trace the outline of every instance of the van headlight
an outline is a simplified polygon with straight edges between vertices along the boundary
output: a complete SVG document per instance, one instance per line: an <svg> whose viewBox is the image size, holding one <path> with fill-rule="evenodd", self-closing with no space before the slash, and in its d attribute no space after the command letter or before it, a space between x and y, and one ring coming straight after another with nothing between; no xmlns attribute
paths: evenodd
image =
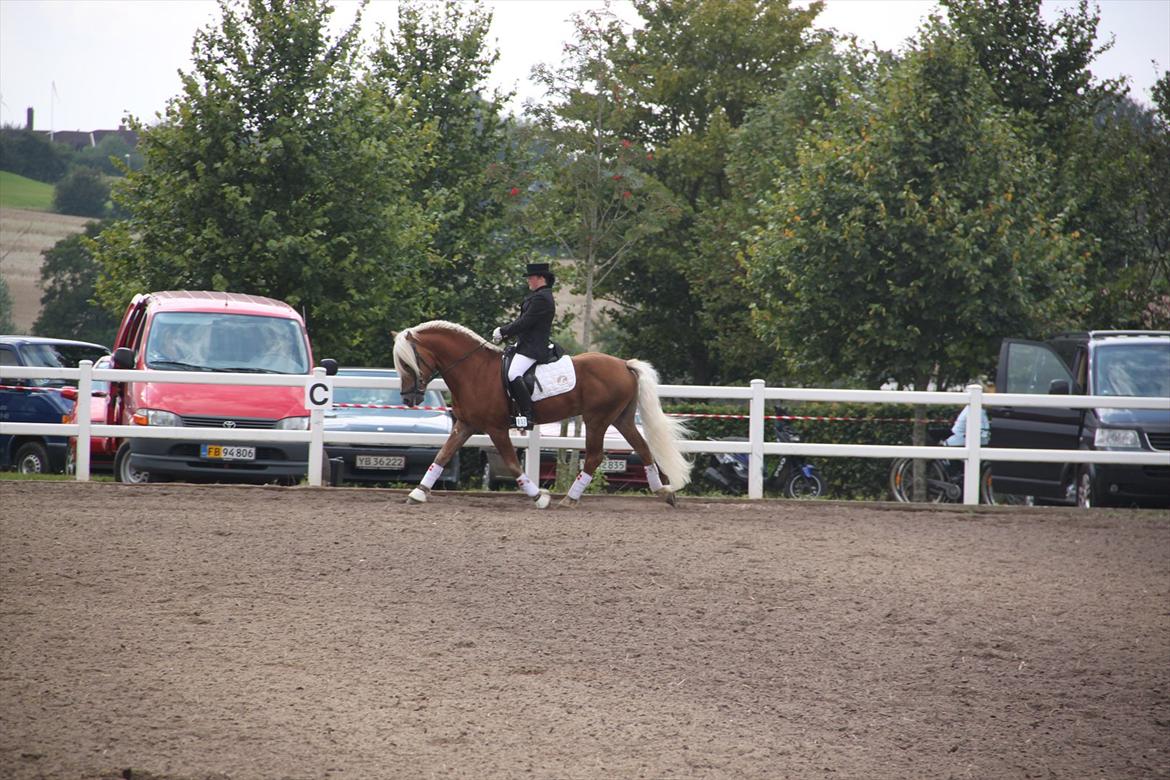
<svg viewBox="0 0 1170 780"><path fill-rule="evenodd" d="M177 415L168 411L153 409L138 409L133 416L132 421L135 425L151 426L180 427L183 425L181 418Z"/></svg>
<svg viewBox="0 0 1170 780"><path fill-rule="evenodd" d="M1132 429L1106 428L1098 428L1095 433L1094 440L1094 446L1099 449L1142 449L1139 431Z"/></svg>
<svg viewBox="0 0 1170 780"><path fill-rule="evenodd" d="M295 417L287 417L277 421L275 428L279 430L294 430L301 431L309 429L309 417L305 416L299 416Z"/></svg>

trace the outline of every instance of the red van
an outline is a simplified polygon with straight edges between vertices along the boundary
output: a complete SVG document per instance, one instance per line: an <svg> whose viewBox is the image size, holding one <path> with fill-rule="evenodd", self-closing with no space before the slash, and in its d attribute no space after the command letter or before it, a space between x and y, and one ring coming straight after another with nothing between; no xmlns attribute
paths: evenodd
<svg viewBox="0 0 1170 780"><path fill-rule="evenodd" d="M220 385L151 382L151 371L310 374L313 360L304 321L294 309L280 301L247 294L198 291L165 291L134 296L123 318L114 346L113 367L142 371L142 380L126 383L111 383L106 419L111 424L170 426L204 428L305 430L309 427L303 387ZM308 443L187 440L134 437L119 441L114 462L115 479L124 482L166 481L296 482L307 474Z"/></svg>

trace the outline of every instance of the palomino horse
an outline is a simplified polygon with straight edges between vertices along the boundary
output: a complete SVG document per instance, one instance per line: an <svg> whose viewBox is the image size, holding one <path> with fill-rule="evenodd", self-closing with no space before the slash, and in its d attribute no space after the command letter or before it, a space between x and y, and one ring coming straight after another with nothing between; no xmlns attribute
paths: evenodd
<svg viewBox="0 0 1170 780"><path fill-rule="evenodd" d="M651 365L639 360L625 360L592 351L572 358L577 380L573 390L535 402L534 411L537 423L557 421L580 414L585 424L586 453L583 468L561 505L575 506L602 460L605 431L614 426L644 461L650 488L674 505L674 492L688 483L690 466L674 442L686 433L685 425L663 414L657 394L657 374ZM405 402L413 407L421 402L427 383L442 373L453 399L454 428L423 480L410 494L410 501L425 502L433 484L449 461L474 433L482 431L491 438L519 487L543 509L551 502L547 491L537 488L523 472L508 433L512 419L502 380L502 351L462 325L444 321L429 321L395 334L393 355ZM635 413L639 410L649 444L635 425Z"/></svg>

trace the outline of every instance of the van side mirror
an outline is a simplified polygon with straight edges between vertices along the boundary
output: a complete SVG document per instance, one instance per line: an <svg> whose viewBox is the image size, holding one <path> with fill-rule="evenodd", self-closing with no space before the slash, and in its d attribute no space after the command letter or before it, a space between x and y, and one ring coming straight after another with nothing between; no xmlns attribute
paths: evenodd
<svg viewBox="0 0 1170 780"><path fill-rule="evenodd" d="M120 347L113 352L112 359L113 367L119 369L134 369L136 364L136 354L133 349L126 347Z"/></svg>
<svg viewBox="0 0 1170 780"><path fill-rule="evenodd" d="M1051 380L1049 387L1048 394L1055 395L1068 395L1070 392L1070 386L1068 381L1064 380Z"/></svg>
<svg viewBox="0 0 1170 780"><path fill-rule="evenodd" d="M338 372L339 365L336 360L329 358L320 360L320 366L325 369L327 376L335 376Z"/></svg>

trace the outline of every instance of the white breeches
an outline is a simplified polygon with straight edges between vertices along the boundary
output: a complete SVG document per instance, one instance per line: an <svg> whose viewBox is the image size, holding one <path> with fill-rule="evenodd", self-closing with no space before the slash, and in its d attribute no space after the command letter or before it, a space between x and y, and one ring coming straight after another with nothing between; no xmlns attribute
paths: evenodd
<svg viewBox="0 0 1170 780"><path fill-rule="evenodd" d="M535 359L521 354L515 354L509 367L507 378L509 382L514 379L523 375L536 361Z"/></svg>

